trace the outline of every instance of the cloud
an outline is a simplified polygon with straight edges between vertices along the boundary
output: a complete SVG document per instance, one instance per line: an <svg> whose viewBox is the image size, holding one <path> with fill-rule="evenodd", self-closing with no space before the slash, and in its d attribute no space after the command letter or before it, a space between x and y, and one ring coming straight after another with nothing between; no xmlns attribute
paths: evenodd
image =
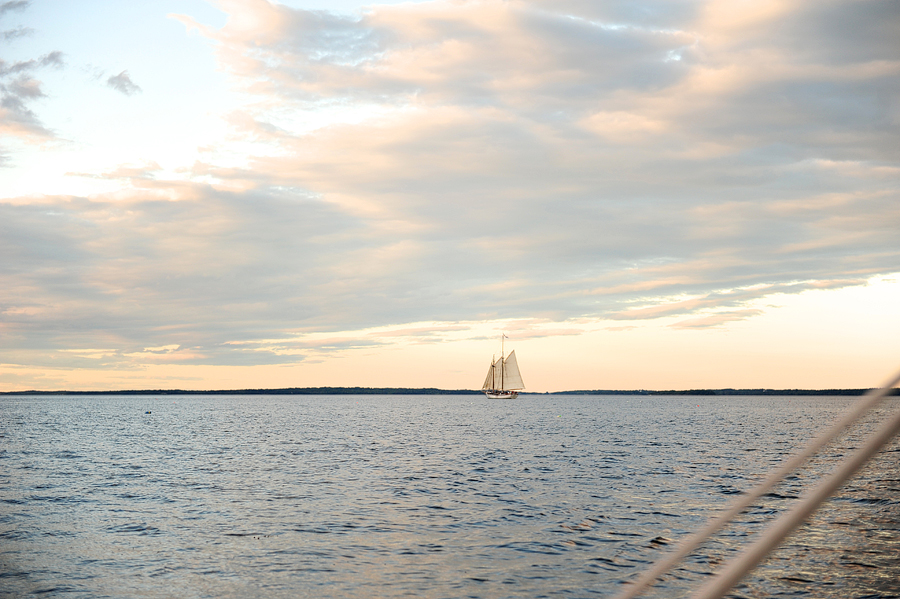
<svg viewBox="0 0 900 599"><path fill-rule="evenodd" d="M672 328L683 329L699 329L714 328L732 322L746 319L761 314L763 310L755 309L750 309L728 312L720 312L707 316L680 321L671 325Z"/></svg>
<svg viewBox="0 0 900 599"><path fill-rule="evenodd" d="M110 76L107 80L107 85L112 88L128 96L133 95L142 91L140 87L134 83L133 83L128 74L127 71L121 71L118 75Z"/></svg>
<svg viewBox="0 0 900 599"><path fill-rule="evenodd" d="M41 82L31 76L39 69L46 67L62 67L64 64L62 52L55 51L36 59L10 63L0 58L0 133L23 139L35 138L42 139L53 137L53 133L46 129L35 113L29 108L29 104L45 95L41 88Z"/></svg>
<svg viewBox="0 0 900 599"><path fill-rule="evenodd" d="M507 271L549 275L568 259L579 272L621 272L649 260L669 260L702 286L692 263L720 269L704 276L737 284L743 280L782 281L831 275L824 261L818 274L807 259L826 258L828 249L856 254L828 208L811 208L801 217L786 220L776 207L806 205L825 188L839 189L848 210L870 223L896 221L896 210L875 196L896 197L897 185L860 183L820 169L799 173L810 160L882 162L896 156L889 132L877 124L890 115L879 108L880 89L897 89L900 54L879 41L862 63L835 60L821 37L843 15L844 5L831 3L817 10L787 3L774 12L724 13L713 4L708 11L644 4L648 18L638 18L621 6L602 15L574 2L563 6L489 2L378 8L356 18L297 11L266 4L253 5L255 28L241 18L212 35L222 44L221 59L240 81L252 82L256 92L283 107L335 103L382 103L399 108L395 115L297 137L283 129L279 140L289 157L257 160L253 171L317 192L355 213L468 240L468 249L485 248L485 263L506 262ZM814 49L796 57L797 42L768 30L775 23L785 31L805 32ZM854 18L860 30L869 19L890 18L881 2L867 15ZM756 33L739 43L730 38L749 19ZM871 240L893 256L885 231L875 232ZM824 243L816 252L790 251L794 243ZM875 252L875 271L888 266ZM552 275L550 286L566 287Z"/></svg>
<svg viewBox="0 0 900 599"><path fill-rule="evenodd" d="M0 76L26 74L39 68L48 66L59 67L63 66L64 62L62 53L58 51L54 51L43 56L38 59L32 59L24 61L18 61L14 63L8 63L0 58Z"/></svg>
<svg viewBox="0 0 900 599"><path fill-rule="evenodd" d="M522 2L434 2L416 6L380 7L357 17L295 10L265 2L224 4L233 14L225 29L206 33L220 43L220 57L234 74L253 83L253 89L303 102L360 101L411 101L472 106L495 105L504 101L517 110L594 104L597 93L614 90L618 85L639 89L673 80L684 70L683 65L665 63L662 58L697 40L689 32L645 26L619 27L555 11L535 9Z"/></svg>
<svg viewBox="0 0 900 599"><path fill-rule="evenodd" d="M69 172L65 174L68 176L72 176L92 178L97 179L126 180L133 183L144 180L152 180L162 169L158 163L154 161L139 165L119 165L114 169L110 171L102 173L91 173Z"/></svg>
<svg viewBox="0 0 900 599"><path fill-rule="evenodd" d="M43 204L0 205L0 252L4 257L0 275L4 283L0 303L6 309L2 316L5 340L21 339L25 349L37 349L47 342L66 348L119 346L124 354L176 344L190 350L198 361L201 353L215 359L227 353L226 342L277 336L286 322L324 325L340 313L349 297L331 298L316 291L331 282L330 274L345 264L346 256L332 251L330 243L354 244L346 229L353 223L322 204L282 197L257 197L214 192L201 186L194 189L195 199L182 196L181 201L89 201L73 197L47 198Z"/></svg>
<svg viewBox="0 0 900 599"><path fill-rule="evenodd" d="M63 54L57 50L34 59L10 62L0 58L0 136L7 136L12 139L28 142L43 141L54 137L53 133L45 127L30 105L45 95L41 89L41 82L35 78L36 71L46 67L60 68L64 65ZM15 0L0 3L0 19L7 13L26 10L31 4L26 0ZM26 26L0 32L4 41L9 42L32 34L33 30ZM8 167L11 161L4 147L0 145L0 167Z"/></svg>
<svg viewBox="0 0 900 599"><path fill-rule="evenodd" d="M33 29L25 27L19 27L15 29L3 31L1 35L2 35L3 39L7 41L13 40L20 37L24 37L32 35L35 31Z"/></svg>
<svg viewBox="0 0 900 599"><path fill-rule="evenodd" d="M683 315L682 328L714 326L757 314L751 303L772 294L852 282L897 269L900 222L896 97L900 97L900 51L891 35L900 21L891 2L766 3L740 10L720 2L434 2L372 7L355 16L299 10L261 0L220 3L230 20L218 30L178 17L214 42L219 66L249 101L231 111L232 137L217 148L234 159L224 160L213 151L177 177L159 167L166 157L149 157L144 165L111 167L92 176L121 181L123 191L111 196L59 197L0 204L2 261L0 300L11 349L118 347L120 359L177 344L179 358L200 363L260 363L303 358L305 347L284 332L335 332L414 323L536 318L558 324L528 334L576 334L565 322L583 317L625 321ZM7 94L21 102L18 115L42 91L22 69L8 72ZM125 94L140 91L124 71L107 82ZM381 343L375 337L346 343Z"/></svg>
<svg viewBox="0 0 900 599"><path fill-rule="evenodd" d="M39 68L44 67L60 67L64 65L63 56L62 52L54 51L43 55L39 58L34 58L30 60L23 60L13 63L9 63L4 60L0 59L0 77L11 75L26 74Z"/></svg>
<svg viewBox="0 0 900 599"><path fill-rule="evenodd" d="M2 17L5 13L15 11L20 11L26 9L31 3L27 0L12 0L0 3L0 17Z"/></svg>

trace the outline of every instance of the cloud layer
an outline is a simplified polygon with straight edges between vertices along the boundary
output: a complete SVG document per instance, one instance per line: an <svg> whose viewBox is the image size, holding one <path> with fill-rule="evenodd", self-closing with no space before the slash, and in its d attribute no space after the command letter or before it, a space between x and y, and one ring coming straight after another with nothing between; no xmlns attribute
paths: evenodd
<svg viewBox="0 0 900 599"><path fill-rule="evenodd" d="M95 354L113 364L139 354L192 363L248 363L302 360L303 352L247 351L247 345L309 331L338 331L404 323L538 317L558 321L587 317L632 320L684 313L686 327L714 326L759 314L747 302L772 293L861 283L870 275L895 271L900 263L900 145L900 10L895 2L612 2L432 2L373 8L355 16L296 10L263 0L221 1L230 21L220 30L177 16L214 43L219 64L248 101L231 112L232 143L210 149L207 158L173 178L152 161L91 175L121 182L122 192L105 196L12 198L0 204L2 362L28 354L31 363L77 363L89 354L54 354L54 349L106 348ZM50 56L28 67L4 64L4 108L19 127L40 127L23 102L42 93L26 73ZM126 95L140 90L124 71L107 82ZM241 161L220 158L240 146Z"/></svg>

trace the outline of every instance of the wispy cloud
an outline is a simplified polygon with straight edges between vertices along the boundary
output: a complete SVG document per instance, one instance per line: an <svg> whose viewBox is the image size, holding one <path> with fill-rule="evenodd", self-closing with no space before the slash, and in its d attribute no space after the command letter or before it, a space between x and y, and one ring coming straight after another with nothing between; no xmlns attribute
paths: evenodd
<svg viewBox="0 0 900 599"><path fill-rule="evenodd" d="M2 17L5 13L15 11L21 11L27 8L30 4L29 0L12 0L0 3L0 17Z"/></svg>
<svg viewBox="0 0 900 599"><path fill-rule="evenodd" d="M32 35L35 31L31 28L23 27L19 27L11 30L6 30L2 32L2 36L5 41L9 41L13 40L17 38L24 37Z"/></svg>
<svg viewBox="0 0 900 599"><path fill-rule="evenodd" d="M745 319L760 315L763 311L758 309L747 309L749 310L728 311L720 312L696 318L680 321L669 326L679 329L701 329L718 327L728 323Z"/></svg>
<svg viewBox="0 0 900 599"><path fill-rule="evenodd" d="M123 71L116 75L110 76L107 80L107 85L112 88L128 96L138 93L142 91L140 87L132 81L127 71Z"/></svg>

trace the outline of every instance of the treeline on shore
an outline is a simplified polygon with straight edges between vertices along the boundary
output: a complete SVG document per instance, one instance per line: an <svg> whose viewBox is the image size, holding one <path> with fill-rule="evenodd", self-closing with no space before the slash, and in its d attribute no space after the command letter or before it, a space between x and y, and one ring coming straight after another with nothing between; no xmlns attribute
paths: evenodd
<svg viewBox="0 0 900 599"><path fill-rule="evenodd" d="M734 396L790 396L794 395L813 396L860 396L872 390L870 389L825 389L819 390L797 389L778 390L770 389L719 389L717 390L688 390L650 391L650 395L711 395ZM900 389L893 389L889 395L900 395Z"/></svg>
<svg viewBox="0 0 900 599"><path fill-rule="evenodd" d="M4 395L481 395L481 390L447 390L432 388L379 388L357 387L308 387L302 388L224 390L187 390L169 389L147 390L99 391L26 391L0 392Z"/></svg>
<svg viewBox="0 0 900 599"><path fill-rule="evenodd" d="M194 395L481 395L481 390L449 390L433 388L379 388L357 387L305 387L301 388L225 390L184 390L172 389L105 391L39 391L35 390L23 391L0 392L0 395ZM871 389L824 389L820 390L800 389L694 389L692 390L580 390L538 393L521 392L525 395L704 395L727 396L861 396ZM893 389L889 395L900 396L900 389Z"/></svg>

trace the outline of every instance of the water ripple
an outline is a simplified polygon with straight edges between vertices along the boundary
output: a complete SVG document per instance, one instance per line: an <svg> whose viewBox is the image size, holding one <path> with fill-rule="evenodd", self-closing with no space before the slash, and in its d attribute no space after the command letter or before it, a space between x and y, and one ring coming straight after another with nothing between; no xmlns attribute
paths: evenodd
<svg viewBox="0 0 900 599"><path fill-rule="evenodd" d="M0 596L287 597L579 597L609 596L736 495L751 487L848 405L848 398L653 398L638 396L523 396L513 403L468 396L0 397ZM827 598L900 596L900 471L897 442L844 488L733 594L738 597L790 596ZM759 500L728 529L700 549L648 596L683 597L767 523L792 505L805 488L859 442L862 431L839 440L824 456Z"/></svg>

